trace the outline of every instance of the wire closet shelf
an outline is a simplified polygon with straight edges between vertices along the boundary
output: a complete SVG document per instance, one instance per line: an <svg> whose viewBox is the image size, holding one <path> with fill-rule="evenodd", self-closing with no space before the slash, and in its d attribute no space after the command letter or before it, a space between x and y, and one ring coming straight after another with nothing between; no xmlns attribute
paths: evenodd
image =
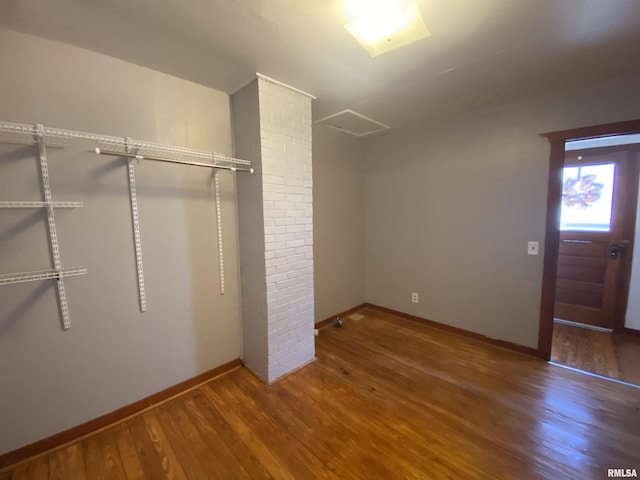
<svg viewBox="0 0 640 480"><path fill-rule="evenodd" d="M91 141L97 144L91 151L95 153L116 156L131 157L141 160L145 159L205 167L253 173L253 168L239 168L235 165L248 166L252 165L250 161L231 157L215 152L210 152L187 148L136 140L124 137L118 137L49 127L45 126L42 132L45 138L53 138L63 140L77 139ZM38 143L38 128L33 125L4 122L0 122L0 132L26 137L33 143Z"/></svg>
<svg viewBox="0 0 640 480"><path fill-rule="evenodd" d="M128 137L117 137L49 127L6 122L0 122L0 143L37 144L43 197L43 201L0 201L0 209L46 208L49 228L50 247L54 265L53 269L7 274L0 274L0 285L5 285L51 279L57 281L59 302L63 320L64 329L71 328L63 278L67 277L87 274L87 269L80 267L62 267L55 224L54 209L83 207L83 202L65 202L53 201L48 171L46 146L65 147L68 140L77 139L91 142L92 146L89 152L99 155L107 155L128 158L127 167L135 251L140 311L145 312L147 308L143 267L140 227L135 177L134 160L148 160L215 169L214 179L216 216L218 236L220 295L225 294L224 256L220 194L219 170L254 174L250 161L230 157L219 153L135 140Z"/></svg>
<svg viewBox="0 0 640 480"><path fill-rule="evenodd" d="M7 274L0 275L0 285L23 283L34 281L52 279L58 279L66 277L82 275L87 274L87 269L80 267L66 267L59 269L53 269Z"/></svg>

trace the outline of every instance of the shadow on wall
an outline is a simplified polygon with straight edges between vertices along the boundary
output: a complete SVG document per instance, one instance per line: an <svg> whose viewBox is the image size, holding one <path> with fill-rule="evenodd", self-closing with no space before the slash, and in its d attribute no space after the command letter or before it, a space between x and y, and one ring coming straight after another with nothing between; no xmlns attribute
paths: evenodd
<svg viewBox="0 0 640 480"><path fill-rule="evenodd" d="M143 188L136 188L139 196L144 189L144 197L155 197L179 199L203 198L208 199L212 198L210 190L204 182L195 182L184 180L185 170L193 167L163 165L156 162L134 160L136 177L140 176L139 171L144 171L145 180ZM117 158L92 155L84 150L90 150L88 146L84 149L74 148L75 152L71 152L66 156L70 160L94 162L96 166L88 169L88 176L91 181L80 183L73 179L61 178L56 181L56 187L68 193L82 195L91 195L99 189L100 195L122 196L122 183L114 184L110 176L114 171L128 186L127 167L129 159L125 158ZM170 171L171 175L153 173L154 166L162 171ZM199 177L204 178L209 170L198 170L200 173Z"/></svg>
<svg viewBox="0 0 640 480"><path fill-rule="evenodd" d="M34 157L37 153L37 148L33 145L25 145L19 147L13 148L9 147L9 149L5 150L0 153L0 164L7 162L16 161L23 161L27 157Z"/></svg>
<svg viewBox="0 0 640 480"><path fill-rule="evenodd" d="M28 313L30 309L32 309L34 304L47 294L52 294L55 292L54 281L44 281L43 283L35 284L31 289L27 290L21 288L19 289L14 286L2 286L7 289L7 293L11 295L12 293L10 289L14 288L17 295L13 297L16 304L12 309L0 311L0 336L7 334L15 325L29 318ZM30 320L39 320L33 318Z"/></svg>
<svg viewBox="0 0 640 480"><path fill-rule="evenodd" d="M40 210L33 212L25 211L14 224L7 222L6 227L0 230L0 245L2 245L41 222L47 222L47 215L45 210ZM6 273L8 272L0 272L0 274Z"/></svg>

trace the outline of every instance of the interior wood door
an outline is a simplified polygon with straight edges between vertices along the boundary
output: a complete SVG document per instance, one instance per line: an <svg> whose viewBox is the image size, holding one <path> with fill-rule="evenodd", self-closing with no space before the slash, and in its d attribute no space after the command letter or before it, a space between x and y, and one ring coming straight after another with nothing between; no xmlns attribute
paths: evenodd
<svg viewBox="0 0 640 480"><path fill-rule="evenodd" d="M615 328L619 315L623 315L626 306L636 208L638 167L635 152L630 152L626 146L567 152L563 174L563 187L560 236L554 317L562 319L605 328Z"/></svg>

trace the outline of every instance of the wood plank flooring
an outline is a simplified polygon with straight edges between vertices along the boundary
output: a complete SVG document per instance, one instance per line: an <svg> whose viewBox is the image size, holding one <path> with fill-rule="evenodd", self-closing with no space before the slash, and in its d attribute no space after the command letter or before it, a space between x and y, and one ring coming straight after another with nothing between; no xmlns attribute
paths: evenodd
<svg viewBox="0 0 640 480"><path fill-rule="evenodd" d="M640 337L635 337L630 335L601 332L575 326L555 323L553 333L551 361L577 369L620 380L640 386Z"/></svg>
<svg viewBox="0 0 640 480"><path fill-rule="evenodd" d="M291 479L584 479L607 478L607 468L640 468L640 390L553 366L537 359L491 346L372 310L362 310L365 317L357 321L345 317L343 328L325 327L317 338L317 361L270 386L265 386L243 367L142 414L62 448L0 472L0 479Z"/></svg>

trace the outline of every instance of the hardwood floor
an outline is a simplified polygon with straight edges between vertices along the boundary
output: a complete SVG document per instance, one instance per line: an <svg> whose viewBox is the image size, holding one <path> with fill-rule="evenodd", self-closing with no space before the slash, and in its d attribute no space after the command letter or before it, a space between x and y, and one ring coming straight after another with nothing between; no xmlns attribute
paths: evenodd
<svg viewBox="0 0 640 480"><path fill-rule="evenodd" d="M534 358L471 340L373 310L362 310L365 317L357 321L345 317L343 328L325 327L317 338L317 360L268 388L242 367L146 412L93 435L0 473L0 480L25 479L257 479L544 479L607 478L607 468L640 468L640 395L638 389L569 371Z"/></svg>
<svg viewBox="0 0 640 480"><path fill-rule="evenodd" d="M577 369L620 380L640 386L640 338L625 334L617 334L597 331L570 325L554 323L551 361Z"/></svg>

